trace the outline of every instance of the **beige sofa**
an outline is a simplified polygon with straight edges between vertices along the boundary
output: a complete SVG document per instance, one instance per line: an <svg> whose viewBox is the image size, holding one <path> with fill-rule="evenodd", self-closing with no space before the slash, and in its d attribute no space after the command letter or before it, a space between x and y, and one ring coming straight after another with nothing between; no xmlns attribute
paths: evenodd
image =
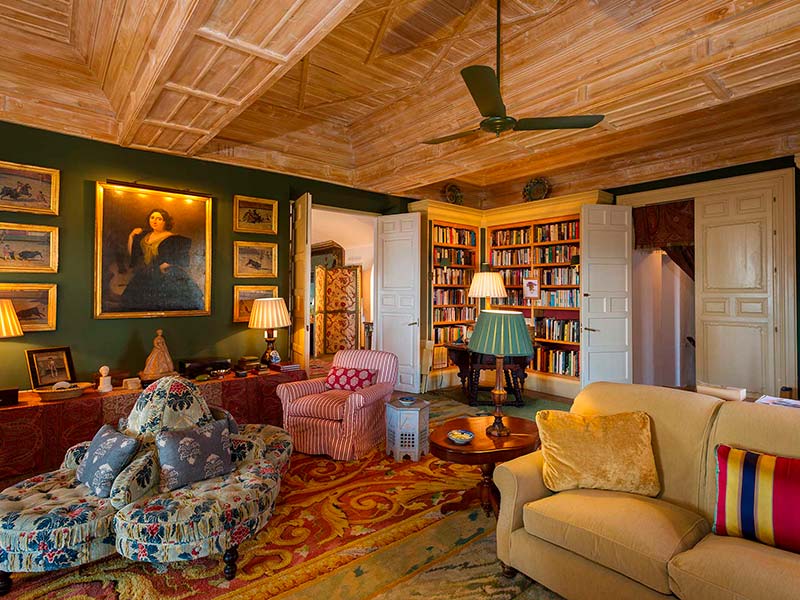
<svg viewBox="0 0 800 600"><path fill-rule="evenodd" d="M497 534L497 554L505 566L518 570L570 600L597 599L624 599L637 600L676 597L687 600L797 600L800 596L800 555L755 542L711 533L716 493L715 445L720 444L785 456L800 457L800 409L725 401L701 394L650 386L597 383L586 387L575 400L571 411L585 416L643 410L651 417L654 453L663 491L657 498L600 490L573 490L552 494L542 481L542 455L539 451L499 465L493 475L501 494Z"/></svg>

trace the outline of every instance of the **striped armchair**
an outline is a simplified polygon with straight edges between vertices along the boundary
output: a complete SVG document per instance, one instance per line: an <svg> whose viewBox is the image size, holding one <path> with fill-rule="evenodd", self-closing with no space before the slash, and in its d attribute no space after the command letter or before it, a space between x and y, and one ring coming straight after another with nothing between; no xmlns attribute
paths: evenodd
<svg viewBox="0 0 800 600"><path fill-rule="evenodd" d="M296 451L308 454L325 454L337 460L356 460L382 440L385 429L385 405L390 399L398 374L398 360L396 355L388 352L365 350L341 350L334 355L333 366L339 367L376 370L377 375L375 384L355 391L327 389L324 377L308 380L282 384L277 387L277 392L282 404L284 428L290 433Z"/></svg>

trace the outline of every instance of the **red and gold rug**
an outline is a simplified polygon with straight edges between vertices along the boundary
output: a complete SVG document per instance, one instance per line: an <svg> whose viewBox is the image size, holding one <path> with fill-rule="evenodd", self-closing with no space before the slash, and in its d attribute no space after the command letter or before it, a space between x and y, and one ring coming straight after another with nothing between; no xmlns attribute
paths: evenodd
<svg viewBox="0 0 800 600"><path fill-rule="evenodd" d="M131 562L120 557L112 557L75 569L46 574L14 574L14 589L8 598L163 600L191 598L270 598L304 586L363 557L397 543L444 520L439 508L442 503L454 499L478 482L478 468L446 463L426 454L419 462L396 462L379 447L359 461L339 462L324 457L296 454L285 479L274 515L257 537L247 541L240 546L239 573L231 583L223 579L221 558L217 557L165 566ZM474 412L469 406L438 398L431 411L432 421Z"/></svg>

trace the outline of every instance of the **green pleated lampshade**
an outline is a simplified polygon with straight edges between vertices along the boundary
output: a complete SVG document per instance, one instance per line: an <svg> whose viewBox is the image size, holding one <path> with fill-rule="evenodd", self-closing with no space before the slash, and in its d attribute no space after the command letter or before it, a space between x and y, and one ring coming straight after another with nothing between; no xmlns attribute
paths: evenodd
<svg viewBox="0 0 800 600"><path fill-rule="evenodd" d="M522 313L516 311L494 310L483 310L479 315L468 346L470 350L478 353L499 356L532 356L533 348L528 330Z"/></svg>

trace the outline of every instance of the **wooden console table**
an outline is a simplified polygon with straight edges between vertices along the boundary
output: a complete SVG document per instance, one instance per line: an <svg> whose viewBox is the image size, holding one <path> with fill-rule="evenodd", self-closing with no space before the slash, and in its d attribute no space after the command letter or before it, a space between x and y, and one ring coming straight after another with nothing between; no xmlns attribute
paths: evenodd
<svg viewBox="0 0 800 600"><path fill-rule="evenodd" d="M0 407L0 490L32 475L59 468L67 449L77 443L91 440L103 423L117 426L119 419L128 415L141 392L116 388L109 393L87 392L76 398L57 401L42 401L36 392L21 392L18 405ZM265 423L282 427L282 407L275 391L278 384L306 379L306 371L299 370L282 373L274 372L237 378L231 374L221 379L214 379L203 382L195 382L209 405L221 407L229 411L239 423Z"/></svg>
<svg viewBox="0 0 800 600"><path fill-rule="evenodd" d="M472 406L479 404L477 398L478 394L480 374L481 370L494 370L496 363L494 356L470 351L466 344L446 344L448 357L459 369L458 374L462 385L462 389ZM527 376L526 369L531 357L519 356L513 357L504 357L504 372L507 390L515 399L514 403L506 400L506 404L522 407L524 403L522 392L525 380ZM489 400L486 404L493 404Z"/></svg>

